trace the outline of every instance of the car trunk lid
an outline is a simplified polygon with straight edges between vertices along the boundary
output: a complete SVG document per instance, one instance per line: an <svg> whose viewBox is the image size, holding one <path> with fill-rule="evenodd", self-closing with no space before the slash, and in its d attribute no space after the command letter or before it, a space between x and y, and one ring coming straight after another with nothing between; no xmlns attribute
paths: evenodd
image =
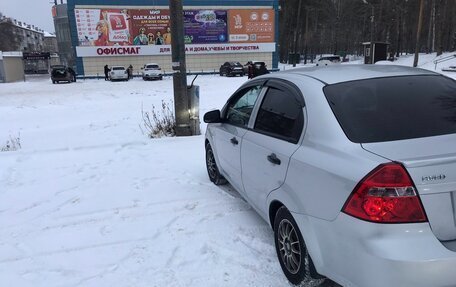
<svg viewBox="0 0 456 287"><path fill-rule="evenodd" d="M402 163L410 175L418 191L430 224L433 231L437 238L443 241L452 240L456 240L456 134L447 135L386 142L362 144L362 147L366 150L390 160Z"/></svg>

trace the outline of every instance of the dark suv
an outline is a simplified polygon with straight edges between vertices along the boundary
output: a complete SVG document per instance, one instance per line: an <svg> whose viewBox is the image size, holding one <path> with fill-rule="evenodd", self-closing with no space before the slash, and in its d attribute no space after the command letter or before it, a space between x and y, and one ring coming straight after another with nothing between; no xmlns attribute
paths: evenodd
<svg viewBox="0 0 456 287"><path fill-rule="evenodd" d="M72 82L76 82L76 74L74 70L72 68L61 65L57 65L52 67L51 75L51 79L53 84L57 83L62 82L62 81L71 83Z"/></svg>
<svg viewBox="0 0 456 287"><path fill-rule="evenodd" d="M243 67L239 62L226 62L222 65L221 65L219 73L220 73L220 76L235 76L237 75L244 76L244 72Z"/></svg>
<svg viewBox="0 0 456 287"><path fill-rule="evenodd" d="M249 78L254 78L258 76L264 75L269 73L266 63L261 61L248 61L244 66L244 72L248 74L249 76ZM250 68L250 73L249 71Z"/></svg>

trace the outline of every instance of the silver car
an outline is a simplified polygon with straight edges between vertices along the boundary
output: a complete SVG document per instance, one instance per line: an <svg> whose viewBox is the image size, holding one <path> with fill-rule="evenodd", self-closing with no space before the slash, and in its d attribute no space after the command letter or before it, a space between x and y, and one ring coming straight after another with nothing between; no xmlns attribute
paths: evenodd
<svg viewBox="0 0 456 287"><path fill-rule="evenodd" d="M207 170L211 181L217 185L229 182L273 228L277 254L282 270L291 283L317 286L328 278L344 286L370 287L399 286L427 287L456 286L456 80L425 70L395 66L358 65L334 66L297 69L260 77L245 83L228 101L223 110L207 112L203 119L208 123L205 142Z"/></svg>

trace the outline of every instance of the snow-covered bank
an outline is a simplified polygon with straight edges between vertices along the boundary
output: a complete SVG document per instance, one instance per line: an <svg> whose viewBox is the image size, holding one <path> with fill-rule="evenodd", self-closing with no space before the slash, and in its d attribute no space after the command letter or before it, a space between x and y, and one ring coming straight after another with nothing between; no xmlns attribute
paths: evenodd
<svg viewBox="0 0 456 287"><path fill-rule="evenodd" d="M93 80L71 84L53 85L46 79L26 83L4 84L0 87L0 146L12 134L20 134L22 149L14 152L0 152L0 277L6 286L95 286L288 286L276 258L271 229L234 191L214 186L208 179L205 171L203 136L150 140L140 132L142 104L146 109L172 99L172 80L145 82L136 79L130 82L114 83ZM220 108L229 96L246 78L221 78L217 76L203 76L195 82L201 86L201 113L213 108Z"/></svg>
<svg viewBox="0 0 456 287"><path fill-rule="evenodd" d="M426 54L423 53L419 55L418 68L426 69L432 71L443 74L449 77L456 79L456 72L450 72L442 71L442 68L452 66L456 66L456 57L447 61L439 63L435 67L434 60L439 59L453 55L455 55L456 51L449 53L445 53L437 57L436 53ZM386 64L407 66L411 67L413 66L414 56L412 53L407 55L403 55L398 58L393 62L386 61L377 63L375 64ZM305 65L303 63L295 65L297 67L287 64L278 64L281 71L297 68L306 67L314 67L316 63L309 63ZM364 59L360 56L359 59L347 62L341 64L364 64Z"/></svg>

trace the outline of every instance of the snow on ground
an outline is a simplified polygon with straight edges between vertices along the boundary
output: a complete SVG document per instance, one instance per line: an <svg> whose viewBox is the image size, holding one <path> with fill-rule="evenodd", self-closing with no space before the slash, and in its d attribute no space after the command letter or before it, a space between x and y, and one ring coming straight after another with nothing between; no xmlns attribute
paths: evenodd
<svg viewBox="0 0 456 287"><path fill-rule="evenodd" d="M153 106L172 99L172 81L169 77L162 81L144 82L138 79L128 82L111 83L100 80L89 80L72 84L52 85L48 79L38 79L25 83L1 84L0 89L0 147L9 137L20 135L22 149L12 152L0 152L0 276L3 286L95 286L139 287L144 286L289 286L277 262L271 228L229 187L218 188L208 180L204 158L204 137L149 139L141 133L141 107L148 111ZM218 76L200 76L195 83L201 86L201 114L212 108L220 108L232 92L244 82L246 78L222 78Z"/></svg>
<svg viewBox="0 0 456 287"><path fill-rule="evenodd" d="M147 82L137 79L127 82L112 83L101 80L88 80L70 84L53 85L48 78L30 78L26 83L1 84L0 89L0 149L10 137L20 137L22 150L0 153L0 276L3 285L16 287L91 286L135 287L150 286L289 286L281 271L276 257L271 228L229 187L216 187L207 179L204 158L204 137L149 139L141 133L141 107L150 112L152 105L159 106L163 100L169 103L172 99L172 78L161 81ZM210 76L199 76L195 83L201 86L200 102L201 116L208 110L222 107L228 97L247 79ZM432 55L420 57L422 68L433 68ZM397 63L410 66L414 58L402 57Z"/></svg>
<svg viewBox="0 0 456 287"><path fill-rule="evenodd" d="M456 72L448 72L442 71L442 68L452 66L456 66L456 57L454 57L448 61L438 63L437 68L434 63L434 60L439 59L450 56L456 54L456 51L449 53L444 53L437 58L436 53L428 54L420 54L419 57L418 68L426 69L432 71L443 74L449 77L456 79ZM403 55L398 58L395 62L385 61L378 62L375 64L390 65L399 65L413 67L414 55L412 54L407 55ZM315 63L309 63L305 65L302 63L295 66L297 67L287 64L279 64L279 69L282 71L297 68L307 67L311 67L315 66ZM364 58L354 56L350 56L351 60L341 64L364 64Z"/></svg>

